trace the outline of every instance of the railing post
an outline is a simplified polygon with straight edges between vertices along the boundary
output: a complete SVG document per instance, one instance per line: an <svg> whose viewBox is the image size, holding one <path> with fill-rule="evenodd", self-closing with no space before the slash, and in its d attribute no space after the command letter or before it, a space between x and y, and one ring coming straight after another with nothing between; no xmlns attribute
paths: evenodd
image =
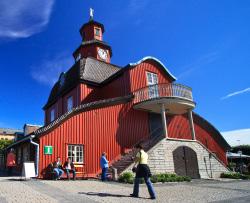
<svg viewBox="0 0 250 203"><path fill-rule="evenodd" d="M167 129L166 116L165 105L163 104L161 104L161 109L162 123L164 135L167 139L168 137L168 133Z"/></svg>
<svg viewBox="0 0 250 203"><path fill-rule="evenodd" d="M188 110L188 114L190 127L192 136L193 141L194 140L196 140L196 138L194 126L192 112L192 110Z"/></svg>

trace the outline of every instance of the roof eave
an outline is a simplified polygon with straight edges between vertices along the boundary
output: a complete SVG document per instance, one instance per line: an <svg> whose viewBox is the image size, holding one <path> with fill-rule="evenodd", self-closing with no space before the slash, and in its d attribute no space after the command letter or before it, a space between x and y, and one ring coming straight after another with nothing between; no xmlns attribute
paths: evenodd
<svg viewBox="0 0 250 203"><path fill-rule="evenodd" d="M125 67L130 66L136 66L148 60L150 60L154 61L160 65L171 78L173 81L176 81L177 79L168 69L160 60L152 56L147 56L143 58L137 62L133 63L130 63Z"/></svg>

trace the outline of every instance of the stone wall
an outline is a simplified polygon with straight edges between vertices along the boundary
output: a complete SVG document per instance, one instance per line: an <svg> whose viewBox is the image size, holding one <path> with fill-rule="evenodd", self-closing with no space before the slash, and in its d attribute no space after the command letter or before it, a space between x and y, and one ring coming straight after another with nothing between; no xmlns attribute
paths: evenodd
<svg viewBox="0 0 250 203"><path fill-rule="evenodd" d="M222 172L228 172L228 169L213 155L200 143L196 141L190 140L179 140L167 139L163 139L152 148L148 152L149 158L148 163L153 174L158 173L165 173L163 172L174 173L175 171L174 166L173 155L173 151L177 148L181 146L186 146L194 150L197 155L198 165L200 177L205 179L210 178L218 178ZM125 171L131 170L132 166L131 166Z"/></svg>

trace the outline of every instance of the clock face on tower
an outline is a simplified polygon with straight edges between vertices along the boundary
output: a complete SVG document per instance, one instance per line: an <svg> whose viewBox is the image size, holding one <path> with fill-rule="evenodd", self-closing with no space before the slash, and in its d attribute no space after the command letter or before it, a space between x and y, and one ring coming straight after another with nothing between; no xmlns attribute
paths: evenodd
<svg viewBox="0 0 250 203"><path fill-rule="evenodd" d="M99 48L98 49L98 55L101 59L106 61L108 57L108 55L107 50L106 50Z"/></svg>

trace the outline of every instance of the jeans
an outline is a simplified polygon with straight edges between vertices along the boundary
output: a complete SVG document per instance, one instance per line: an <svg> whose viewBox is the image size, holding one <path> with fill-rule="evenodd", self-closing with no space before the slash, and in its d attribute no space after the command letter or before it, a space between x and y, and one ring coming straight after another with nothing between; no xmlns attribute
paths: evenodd
<svg viewBox="0 0 250 203"><path fill-rule="evenodd" d="M104 181L106 180L107 172L108 168L102 168L102 171L101 180Z"/></svg>
<svg viewBox="0 0 250 203"><path fill-rule="evenodd" d="M64 171L63 170L58 168L55 168L53 169L55 173L56 171L56 178L59 178L63 175Z"/></svg>
<svg viewBox="0 0 250 203"><path fill-rule="evenodd" d="M149 177L144 177L145 182L147 186L148 190L149 193L151 198L155 198L156 197L155 192L150 179ZM133 194L134 196L138 196L139 194L139 186L140 178L135 178L134 183L134 187Z"/></svg>
<svg viewBox="0 0 250 203"><path fill-rule="evenodd" d="M73 179L75 179L76 175L76 171L75 170L67 169L66 168L67 178L70 179L70 173L71 171L73 175Z"/></svg>

